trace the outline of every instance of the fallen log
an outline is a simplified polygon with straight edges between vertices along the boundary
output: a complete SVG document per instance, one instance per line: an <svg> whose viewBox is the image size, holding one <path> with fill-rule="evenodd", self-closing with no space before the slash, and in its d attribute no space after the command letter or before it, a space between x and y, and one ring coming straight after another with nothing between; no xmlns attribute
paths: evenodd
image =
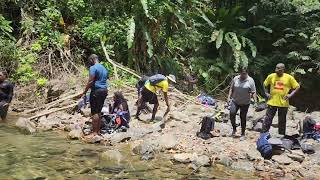
<svg viewBox="0 0 320 180"><path fill-rule="evenodd" d="M28 118L26 119L31 120L44 116L60 111L68 109L76 106L78 103L75 103L64 107L53 109L49 111L45 111L38 114L34 116Z"/></svg>
<svg viewBox="0 0 320 180"><path fill-rule="evenodd" d="M47 104L45 104L39 107L25 111L23 112L26 114L34 113L34 112L47 108L47 110L48 110L53 107L60 103L60 102L64 102L63 101L75 98L81 94L82 93L77 93L72 95L71 95L57 100L49 103ZM49 107L51 108L48 108Z"/></svg>

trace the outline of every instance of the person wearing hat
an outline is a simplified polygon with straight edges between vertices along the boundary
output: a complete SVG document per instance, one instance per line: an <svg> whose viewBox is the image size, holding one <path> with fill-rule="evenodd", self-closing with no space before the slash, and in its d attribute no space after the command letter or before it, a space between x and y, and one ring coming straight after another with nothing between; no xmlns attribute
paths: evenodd
<svg viewBox="0 0 320 180"><path fill-rule="evenodd" d="M172 75L165 76L161 74L158 74L151 76L146 82L141 91L141 95L138 100L136 117L139 121L139 118L140 112L143 106L143 104L147 102L154 105L152 113L151 121L155 119L155 116L157 112L159 105L158 99L156 93L159 89L163 92L165 101L167 106L167 111L166 109L165 115L167 115L168 114L170 110L170 106L168 98L169 82L176 83L176 76Z"/></svg>

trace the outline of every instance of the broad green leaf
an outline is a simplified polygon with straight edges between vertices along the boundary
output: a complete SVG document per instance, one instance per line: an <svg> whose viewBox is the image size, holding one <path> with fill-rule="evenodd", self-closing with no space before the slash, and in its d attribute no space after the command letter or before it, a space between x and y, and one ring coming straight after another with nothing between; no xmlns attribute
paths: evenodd
<svg viewBox="0 0 320 180"><path fill-rule="evenodd" d="M215 26L210 19L206 16L204 12L199 9L197 10L201 13L201 17L208 23L209 27L210 25L213 29Z"/></svg>
<svg viewBox="0 0 320 180"><path fill-rule="evenodd" d="M223 39L224 35L223 37L224 33L223 29L220 29L219 32L219 34L216 41L216 49L219 49L221 47Z"/></svg>
<svg viewBox="0 0 320 180"><path fill-rule="evenodd" d="M308 35L307 35L304 33L300 32L299 35L300 36L306 39L308 39Z"/></svg>
<svg viewBox="0 0 320 180"><path fill-rule="evenodd" d="M309 68L308 71L308 72L312 72L313 70L313 68Z"/></svg>
<svg viewBox="0 0 320 180"><path fill-rule="evenodd" d="M272 44L272 45L276 47L280 47L287 43L287 41L283 38L282 38L278 40Z"/></svg>
<svg viewBox="0 0 320 180"><path fill-rule="evenodd" d="M150 18L149 11L148 12L148 7L147 0L140 0L141 3L144 10L145 15L149 18Z"/></svg>
<svg viewBox="0 0 320 180"><path fill-rule="evenodd" d="M235 62L234 67L235 71L238 71L239 66L241 61L240 58L240 51L236 50L235 50L233 54L235 58Z"/></svg>
<svg viewBox="0 0 320 180"><path fill-rule="evenodd" d="M257 29L261 29L269 33L272 33L273 32L271 28L268 28L264 26L260 25L256 26L253 26L253 28Z"/></svg>
<svg viewBox="0 0 320 180"><path fill-rule="evenodd" d="M207 72L204 72L201 74L202 76L203 77L206 79L208 78L209 74Z"/></svg>
<svg viewBox="0 0 320 180"><path fill-rule="evenodd" d="M303 61L307 61L311 60L310 56L301 56L301 58Z"/></svg>
<svg viewBox="0 0 320 180"><path fill-rule="evenodd" d="M132 17L131 19L130 17L129 24L129 28L127 34L127 42L128 48L129 50L132 46L134 41L135 29L135 24L134 17Z"/></svg>
<svg viewBox="0 0 320 180"><path fill-rule="evenodd" d="M154 47L153 46L153 42L149 33L145 28L144 33L145 37L147 41L147 52L150 58L153 56L153 51Z"/></svg>
<svg viewBox="0 0 320 180"><path fill-rule="evenodd" d="M209 42L212 42L216 41L217 38L219 34L219 32L220 31L216 30L212 32L211 38Z"/></svg>
<svg viewBox="0 0 320 180"><path fill-rule="evenodd" d="M303 75L306 74L305 70L300 68L299 68L295 70L295 73L298 73Z"/></svg>
<svg viewBox="0 0 320 180"><path fill-rule="evenodd" d="M241 44L238 39L236 34L233 32L229 32L225 34L225 39L227 42L232 48L233 49L238 50L238 52L241 48Z"/></svg>
<svg viewBox="0 0 320 180"><path fill-rule="evenodd" d="M242 43L243 47L246 47L247 44L250 48L252 55L252 57L256 57L257 52L257 48L256 47L251 40L247 38L242 36L241 39L242 39Z"/></svg>
<svg viewBox="0 0 320 180"><path fill-rule="evenodd" d="M256 13L258 9L256 5L253 6L247 11L254 15L256 15Z"/></svg>
<svg viewBox="0 0 320 180"><path fill-rule="evenodd" d="M246 52L240 51L240 54L241 62L243 66L244 67L248 67L248 61L249 61L245 53Z"/></svg>
<svg viewBox="0 0 320 180"><path fill-rule="evenodd" d="M239 20L243 22L247 21L245 20L247 19L243 16L238 17Z"/></svg>

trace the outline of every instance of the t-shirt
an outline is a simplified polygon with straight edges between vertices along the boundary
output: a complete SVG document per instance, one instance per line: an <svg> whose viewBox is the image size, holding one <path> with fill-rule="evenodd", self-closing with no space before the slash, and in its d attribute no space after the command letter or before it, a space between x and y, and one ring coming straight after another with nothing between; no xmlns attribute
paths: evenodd
<svg viewBox="0 0 320 180"><path fill-rule="evenodd" d="M8 81L4 81L0 83L0 101L5 101L6 103L10 103L12 99L13 95L13 93L14 85Z"/></svg>
<svg viewBox="0 0 320 180"><path fill-rule="evenodd" d="M95 78L94 83L91 88L96 89L104 89L108 87L107 81L108 77L108 73L107 69L101 64L97 63L95 65L91 66L89 72L90 76L94 76Z"/></svg>
<svg viewBox="0 0 320 180"><path fill-rule="evenodd" d="M150 84L149 80L146 82L144 86L150 91L154 93L155 93L159 90L162 90L164 92L168 92L169 86L168 80L166 79L164 80L163 80L158 83L154 86Z"/></svg>
<svg viewBox="0 0 320 180"><path fill-rule="evenodd" d="M239 105L246 105L250 104L251 94L252 93L256 92L256 89L254 80L249 76L244 80L242 80L240 79L240 75L237 75L232 81L232 85L233 89L232 98L235 103Z"/></svg>
<svg viewBox="0 0 320 180"><path fill-rule="evenodd" d="M288 74L284 73L282 77L280 77L275 73L273 73L268 76L264 82L264 85L265 87L270 86L270 93L271 97L268 101L267 104L272 106L283 107L289 107L289 101L284 99L285 96L288 95L288 94L291 89L295 89L299 87L300 86L293 76L292 76Z"/></svg>

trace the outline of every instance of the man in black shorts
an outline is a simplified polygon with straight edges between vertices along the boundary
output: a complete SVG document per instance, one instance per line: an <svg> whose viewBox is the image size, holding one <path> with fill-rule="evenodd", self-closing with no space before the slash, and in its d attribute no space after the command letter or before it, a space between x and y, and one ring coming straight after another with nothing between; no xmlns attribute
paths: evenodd
<svg viewBox="0 0 320 180"><path fill-rule="evenodd" d="M167 107L167 109L164 115L165 116L169 113L170 109L169 100L168 101L169 80L175 83L176 79L174 75L170 75L166 77L164 75L158 74L153 76L152 76L148 79L144 85L144 86L141 91L141 95L138 100L138 106L136 116L137 119L139 119L140 112L143 106L146 102L149 102L150 104L154 104L151 120L154 120L158 109L159 105L158 99L156 93L159 89L163 92L165 100Z"/></svg>
<svg viewBox="0 0 320 180"><path fill-rule="evenodd" d="M107 86L108 88L107 79L109 78L107 69L101 64L99 62L98 56L94 54L93 54L89 56L88 60L91 66L89 70L89 79L87 83L86 87L84 91L81 95L81 97L85 95L89 89L91 89L90 98L90 103L92 119L93 131L93 136L97 135L100 133L101 121L101 111L108 93L108 91Z"/></svg>
<svg viewBox="0 0 320 180"><path fill-rule="evenodd" d="M13 93L14 85L8 81L7 80L7 73L4 71L0 71L0 114L1 120L5 122L6 120L7 113L9 105L11 102L13 95Z"/></svg>

